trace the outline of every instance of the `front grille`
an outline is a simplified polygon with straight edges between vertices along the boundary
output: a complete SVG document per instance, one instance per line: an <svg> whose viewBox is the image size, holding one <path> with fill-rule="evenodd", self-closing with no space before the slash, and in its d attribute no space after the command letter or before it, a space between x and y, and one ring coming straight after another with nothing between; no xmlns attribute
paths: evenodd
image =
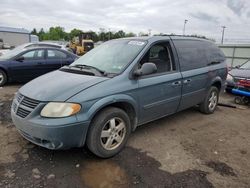
<svg viewBox="0 0 250 188"><path fill-rule="evenodd" d="M17 93L14 101L12 107L13 110L19 117L24 118L28 116L37 106L40 102L40 101L29 98L19 93Z"/></svg>
<svg viewBox="0 0 250 188"><path fill-rule="evenodd" d="M17 115L23 118L28 117L26 116L30 114L30 111L24 109L20 107L19 107L16 113Z"/></svg>
<svg viewBox="0 0 250 188"><path fill-rule="evenodd" d="M33 99L27 98L29 97L24 97L22 101L21 100L21 104L30 108L33 109L39 104L39 101Z"/></svg>
<svg viewBox="0 0 250 188"><path fill-rule="evenodd" d="M16 99L18 103L20 103L22 99L23 95L22 95L19 93L16 94Z"/></svg>

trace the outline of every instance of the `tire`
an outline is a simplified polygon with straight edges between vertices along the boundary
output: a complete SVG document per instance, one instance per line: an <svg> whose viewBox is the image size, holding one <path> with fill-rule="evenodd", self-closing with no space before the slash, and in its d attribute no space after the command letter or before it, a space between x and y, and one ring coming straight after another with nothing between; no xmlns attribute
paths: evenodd
<svg viewBox="0 0 250 188"><path fill-rule="evenodd" d="M202 113L206 114L210 114L214 113L215 110L217 106L219 98L219 91L217 87L213 86L209 89L209 90L204 100L200 105L199 108Z"/></svg>
<svg viewBox="0 0 250 188"><path fill-rule="evenodd" d="M234 102L237 104L242 105L243 103L242 97L241 96L237 96L234 98Z"/></svg>
<svg viewBox="0 0 250 188"><path fill-rule="evenodd" d="M124 147L126 143L131 132L130 120L127 114L122 110L118 108L112 107L108 107L98 113L91 123L87 136L87 146L92 153L99 157L104 158L108 158L113 156L119 153Z"/></svg>
<svg viewBox="0 0 250 188"><path fill-rule="evenodd" d="M3 84L4 86L7 81L7 77L6 73L2 70L0 68L0 88L1 86L2 88Z"/></svg>

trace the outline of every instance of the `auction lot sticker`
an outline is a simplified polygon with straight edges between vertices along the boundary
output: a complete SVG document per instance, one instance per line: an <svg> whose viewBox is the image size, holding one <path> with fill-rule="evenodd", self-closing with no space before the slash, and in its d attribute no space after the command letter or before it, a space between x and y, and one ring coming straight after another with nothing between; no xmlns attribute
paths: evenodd
<svg viewBox="0 0 250 188"><path fill-rule="evenodd" d="M141 46L145 44L145 42L139 41L129 41L128 44L132 45L136 45Z"/></svg>

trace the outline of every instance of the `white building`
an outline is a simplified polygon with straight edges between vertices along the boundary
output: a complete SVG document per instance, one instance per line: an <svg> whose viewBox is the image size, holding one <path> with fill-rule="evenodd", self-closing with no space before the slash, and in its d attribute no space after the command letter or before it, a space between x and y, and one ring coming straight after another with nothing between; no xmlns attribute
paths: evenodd
<svg viewBox="0 0 250 188"><path fill-rule="evenodd" d="M31 42L32 42L33 37L32 36L28 30L21 28L2 27L1 27L0 28L0 39L2 39L4 44L6 44L10 46L15 46L26 43Z"/></svg>

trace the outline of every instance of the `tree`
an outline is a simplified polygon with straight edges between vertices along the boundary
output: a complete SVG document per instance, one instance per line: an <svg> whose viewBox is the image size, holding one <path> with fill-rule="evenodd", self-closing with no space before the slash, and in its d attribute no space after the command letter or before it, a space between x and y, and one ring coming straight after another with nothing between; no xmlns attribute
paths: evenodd
<svg viewBox="0 0 250 188"><path fill-rule="evenodd" d="M70 39L72 39L77 36L79 36L82 32L83 31L75 28L74 29L70 31L69 36Z"/></svg>
<svg viewBox="0 0 250 188"><path fill-rule="evenodd" d="M117 38L121 38L125 37L125 33L126 34L123 30L120 30L114 34L114 37Z"/></svg>
<svg viewBox="0 0 250 188"><path fill-rule="evenodd" d="M34 28L31 33L31 34L36 35L38 35L36 28Z"/></svg>
<svg viewBox="0 0 250 188"><path fill-rule="evenodd" d="M125 37L135 37L137 35L131 32L128 33L127 34L126 32Z"/></svg>
<svg viewBox="0 0 250 188"><path fill-rule="evenodd" d="M45 40L44 38L45 34L44 30L45 29L41 28L38 34L39 39L40 41Z"/></svg>

